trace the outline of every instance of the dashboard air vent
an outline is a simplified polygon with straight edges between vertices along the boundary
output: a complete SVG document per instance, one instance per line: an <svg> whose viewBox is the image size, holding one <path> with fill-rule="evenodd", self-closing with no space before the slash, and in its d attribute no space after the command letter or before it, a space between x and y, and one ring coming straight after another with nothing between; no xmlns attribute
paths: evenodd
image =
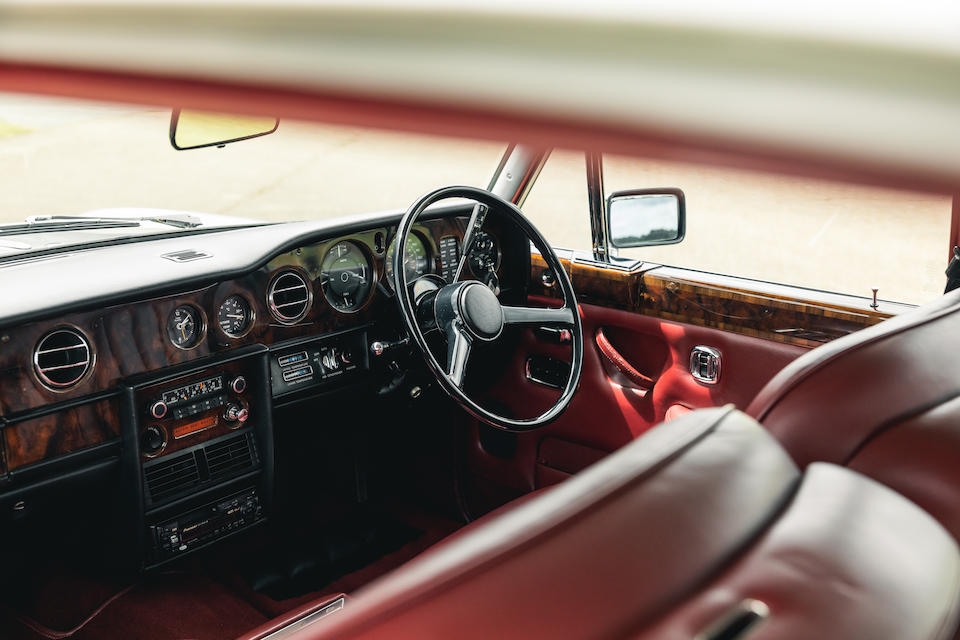
<svg viewBox="0 0 960 640"><path fill-rule="evenodd" d="M61 328L48 333L41 338L34 351L34 364L36 373L43 384L50 388L61 389L72 387L84 377L91 368L93 359L90 345L87 340L78 330L71 328Z"/></svg>
<svg viewBox="0 0 960 640"><path fill-rule="evenodd" d="M241 435L209 445L204 450L211 480L233 475L256 466L255 449L250 441L252 434L241 434Z"/></svg>
<svg viewBox="0 0 960 640"><path fill-rule="evenodd" d="M288 324L296 322L303 318L309 309L312 298L311 291L305 278L296 271L289 270L282 272L274 278L268 289L268 301L271 312L276 319L283 323Z"/></svg>
<svg viewBox="0 0 960 640"><path fill-rule="evenodd" d="M175 496L187 490L200 483L200 474L196 459L192 451L183 454L164 458L144 467L144 475L146 492L150 500L154 504Z"/></svg>

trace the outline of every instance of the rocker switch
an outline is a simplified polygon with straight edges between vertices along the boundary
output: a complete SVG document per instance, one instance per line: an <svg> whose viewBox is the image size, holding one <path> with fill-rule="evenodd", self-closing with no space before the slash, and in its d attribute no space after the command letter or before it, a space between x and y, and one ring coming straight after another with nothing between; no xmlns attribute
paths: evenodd
<svg viewBox="0 0 960 640"><path fill-rule="evenodd" d="M721 368L721 355L718 350L710 347L700 345L693 348L691 352L690 361L690 370L691 374L696 380L705 384L716 384L719 380Z"/></svg>

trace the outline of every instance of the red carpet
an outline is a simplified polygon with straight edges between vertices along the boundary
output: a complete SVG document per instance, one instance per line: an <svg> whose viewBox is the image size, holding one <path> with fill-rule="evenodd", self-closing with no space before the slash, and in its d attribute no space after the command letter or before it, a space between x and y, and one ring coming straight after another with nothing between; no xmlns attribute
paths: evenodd
<svg viewBox="0 0 960 640"><path fill-rule="evenodd" d="M462 525L445 518L407 511L399 517L423 533L418 538L356 571L340 577L317 591L279 602L255 591L243 581L237 568L227 563L226 558L245 557L238 549L185 563L183 569L146 575L133 582L114 577L91 577L67 571L39 571L24 584L15 608L0 612L0 638L7 640L188 640L231 640L272 618L313 600L340 592L351 593L408 561Z"/></svg>
<svg viewBox="0 0 960 640"><path fill-rule="evenodd" d="M201 574L179 573L153 575L113 596L99 612L95 606L88 614L96 614L72 634L66 635L72 629L65 627L50 627L47 621L75 615L76 608L70 600L63 601L63 607L48 601L41 622L22 614L5 616L0 626L4 633L3 637L13 640L53 640L60 638L83 640L100 640L118 638L133 640L211 640L232 639L269 619L224 586Z"/></svg>

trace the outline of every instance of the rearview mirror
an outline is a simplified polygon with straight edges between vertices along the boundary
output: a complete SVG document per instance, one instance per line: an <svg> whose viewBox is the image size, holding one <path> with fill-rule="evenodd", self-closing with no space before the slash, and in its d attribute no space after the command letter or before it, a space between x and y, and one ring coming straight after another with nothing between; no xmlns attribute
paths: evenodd
<svg viewBox="0 0 960 640"><path fill-rule="evenodd" d="M177 150L184 150L215 146L221 147L226 144L258 137L272 133L277 129L279 122L277 118L223 114L198 111L174 109L171 116L169 135L171 144Z"/></svg>
<svg viewBox="0 0 960 640"><path fill-rule="evenodd" d="M607 219L611 246L618 248L630 248L678 243L683 240L685 233L685 203L683 191L675 188L658 188L614 192L607 200Z"/></svg>

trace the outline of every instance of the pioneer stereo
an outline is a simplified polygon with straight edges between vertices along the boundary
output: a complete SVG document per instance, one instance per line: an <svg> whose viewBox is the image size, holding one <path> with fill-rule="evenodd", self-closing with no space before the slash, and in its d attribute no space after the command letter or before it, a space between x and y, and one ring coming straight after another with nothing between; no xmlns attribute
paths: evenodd
<svg viewBox="0 0 960 640"><path fill-rule="evenodd" d="M150 537L153 544L151 561L160 562L187 552L260 522L263 518L263 510L256 490L252 488L206 505L175 518L150 527Z"/></svg>

